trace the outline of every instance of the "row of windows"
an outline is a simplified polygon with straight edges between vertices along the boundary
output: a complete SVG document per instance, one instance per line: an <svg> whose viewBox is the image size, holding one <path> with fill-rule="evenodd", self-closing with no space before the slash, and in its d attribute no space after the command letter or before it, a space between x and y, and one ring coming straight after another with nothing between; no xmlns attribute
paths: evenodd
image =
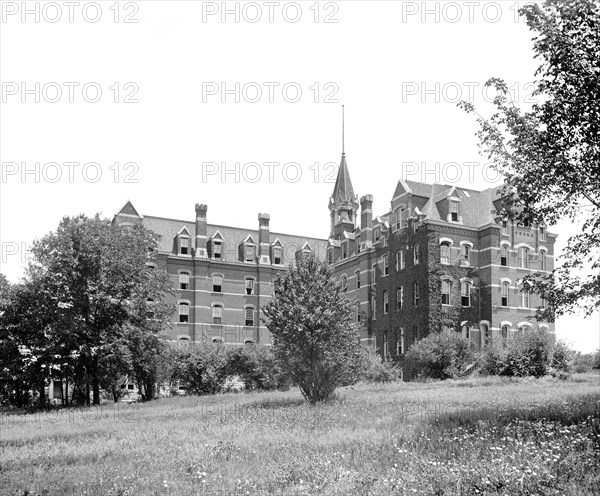
<svg viewBox="0 0 600 496"><path fill-rule="evenodd" d="M255 262L257 257L257 248L256 244L249 243L240 244L240 260L246 262ZM220 260L224 260L224 244L222 241L214 240L210 242L211 252L212 259ZM190 255L191 251L190 238L186 236L179 236L179 255ZM271 246L272 254L273 264L278 265L283 264L283 247L279 246Z"/></svg>
<svg viewBox="0 0 600 496"><path fill-rule="evenodd" d="M223 309L223 304L212 304L212 324L222 325ZM189 312L190 304L186 302L179 302L179 323L189 323ZM245 326L254 326L254 307L249 306L244 308L245 318Z"/></svg>
<svg viewBox="0 0 600 496"><path fill-rule="evenodd" d="M471 295L472 285L471 281L465 280L461 282L461 305L464 307L471 307ZM450 300L451 282L445 279L442 283L442 304L450 305ZM404 286L399 286L396 291L396 311L401 310L404 306ZM414 281L413 284L413 297L412 302L415 307L419 306L420 296L420 285L418 281ZM383 291L383 310L384 314L389 313L389 291Z"/></svg>
<svg viewBox="0 0 600 496"><path fill-rule="evenodd" d="M212 292L217 293L223 293L223 277L219 275L214 275L212 278ZM190 272L179 272L179 290L189 290L189 282ZM245 295L254 295L255 279L251 278L245 278Z"/></svg>
<svg viewBox="0 0 600 496"><path fill-rule="evenodd" d="M505 235L509 235L509 221L503 220L501 224L501 234ZM543 241L546 240L546 230L544 226L538 226L538 231L539 239ZM531 227L530 223L527 221L522 224L520 223L516 225L519 227L524 227L528 228Z"/></svg>

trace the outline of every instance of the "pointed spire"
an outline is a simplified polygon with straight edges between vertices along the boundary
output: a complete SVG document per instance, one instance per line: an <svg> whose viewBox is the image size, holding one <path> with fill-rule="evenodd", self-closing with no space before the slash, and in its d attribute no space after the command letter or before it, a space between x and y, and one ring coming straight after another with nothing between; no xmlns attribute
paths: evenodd
<svg viewBox="0 0 600 496"><path fill-rule="evenodd" d="M344 105L342 105L342 156L346 155L345 154L345 142L344 123Z"/></svg>

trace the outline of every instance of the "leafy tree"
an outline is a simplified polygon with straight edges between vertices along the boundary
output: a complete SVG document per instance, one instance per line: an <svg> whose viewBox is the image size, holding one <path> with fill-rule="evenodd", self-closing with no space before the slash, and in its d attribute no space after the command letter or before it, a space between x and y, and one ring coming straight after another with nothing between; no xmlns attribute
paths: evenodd
<svg viewBox="0 0 600 496"><path fill-rule="evenodd" d="M432 332L427 336L413 344L407 352L406 357L407 368L415 374L427 377L442 379L455 378L470 364L475 360L476 356L472 349L470 341L455 333L449 334L438 332Z"/></svg>
<svg viewBox="0 0 600 496"><path fill-rule="evenodd" d="M246 391L261 390L289 389L289 379L284 372L277 360L273 351L270 347L259 345L254 345L235 348L230 351L228 358L228 375L238 375L244 382Z"/></svg>
<svg viewBox="0 0 600 496"><path fill-rule="evenodd" d="M274 352L284 369L299 387L304 397L312 404L329 399L337 387L355 381L353 363L358 360L360 347L358 336L352 316L355 306L341 289L340 283L333 275L332 268L310 256L301 259L284 274L278 277L273 298L261 308L267 317L266 324L274 339Z"/></svg>
<svg viewBox="0 0 600 496"><path fill-rule="evenodd" d="M81 215L73 218L64 217L56 232L50 233L34 243L32 250L34 257L27 271L27 280L49 305L48 315L53 316L45 331L57 336L52 342L60 344L69 343L69 356L75 357L72 368L77 390L82 393L85 380L85 397L89 398L87 391L91 385L94 405L100 402L100 385L115 373L115 352L119 350L118 344L126 337L126 325L138 329L143 335L156 337L159 329L167 322L168 306L163 303L172 290L167 273L147 269L148 249L156 246L157 236L144 227L121 228L98 216L91 218ZM129 350L133 358L138 347ZM40 310L34 304L35 314Z"/></svg>
<svg viewBox="0 0 600 496"><path fill-rule="evenodd" d="M600 307L600 190L600 64L600 3L596 0L547 0L543 3L523 6L519 11L535 34L533 45L535 57L542 62L535 74L537 78L534 94L540 101L524 112L510 100L509 88L503 80L493 77L486 84L497 89L495 112L489 119L478 116L480 147L507 182L503 191L509 195L499 214L523 223L554 223L564 216L572 221L583 218L582 232L570 238L560 266L549 276L540 274L526 276L523 281L524 289L538 293L548 301L549 307L537 309L538 320L554 321L554 316L574 311L579 306L587 315ZM461 102L461 106L468 112L476 112L473 104Z"/></svg>

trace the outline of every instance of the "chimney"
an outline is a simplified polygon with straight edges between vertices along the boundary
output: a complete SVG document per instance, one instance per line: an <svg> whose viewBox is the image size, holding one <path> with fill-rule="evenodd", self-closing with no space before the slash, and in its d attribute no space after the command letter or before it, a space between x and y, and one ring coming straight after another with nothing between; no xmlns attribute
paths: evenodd
<svg viewBox="0 0 600 496"><path fill-rule="evenodd" d="M207 205L203 204L195 204L196 220L196 226L195 249L195 258L208 258L207 249Z"/></svg>
<svg viewBox="0 0 600 496"><path fill-rule="evenodd" d="M259 213L258 217L259 225L259 264L271 265L270 252L270 229L269 227L270 215L265 213Z"/></svg>
<svg viewBox="0 0 600 496"><path fill-rule="evenodd" d="M361 242L365 242L365 248L369 248L372 246L373 238L373 230L372 232L373 224L372 219L373 215L372 213L373 195L368 194L360 198L361 216Z"/></svg>

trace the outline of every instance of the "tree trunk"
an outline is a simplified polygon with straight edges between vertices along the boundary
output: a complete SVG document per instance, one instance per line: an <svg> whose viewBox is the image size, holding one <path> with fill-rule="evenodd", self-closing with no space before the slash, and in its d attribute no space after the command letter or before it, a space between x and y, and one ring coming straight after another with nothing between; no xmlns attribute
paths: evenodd
<svg viewBox="0 0 600 496"><path fill-rule="evenodd" d="M93 405L100 405L100 391L99 382L96 376L93 379L92 389L93 391Z"/></svg>
<svg viewBox="0 0 600 496"><path fill-rule="evenodd" d="M39 386L39 395L38 404L40 407L44 407L46 403L45 386L45 382L46 381L42 380Z"/></svg>
<svg viewBox="0 0 600 496"><path fill-rule="evenodd" d="M89 381L90 380L86 381L86 405L89 406L90 406L90 386Z"/></svg>

